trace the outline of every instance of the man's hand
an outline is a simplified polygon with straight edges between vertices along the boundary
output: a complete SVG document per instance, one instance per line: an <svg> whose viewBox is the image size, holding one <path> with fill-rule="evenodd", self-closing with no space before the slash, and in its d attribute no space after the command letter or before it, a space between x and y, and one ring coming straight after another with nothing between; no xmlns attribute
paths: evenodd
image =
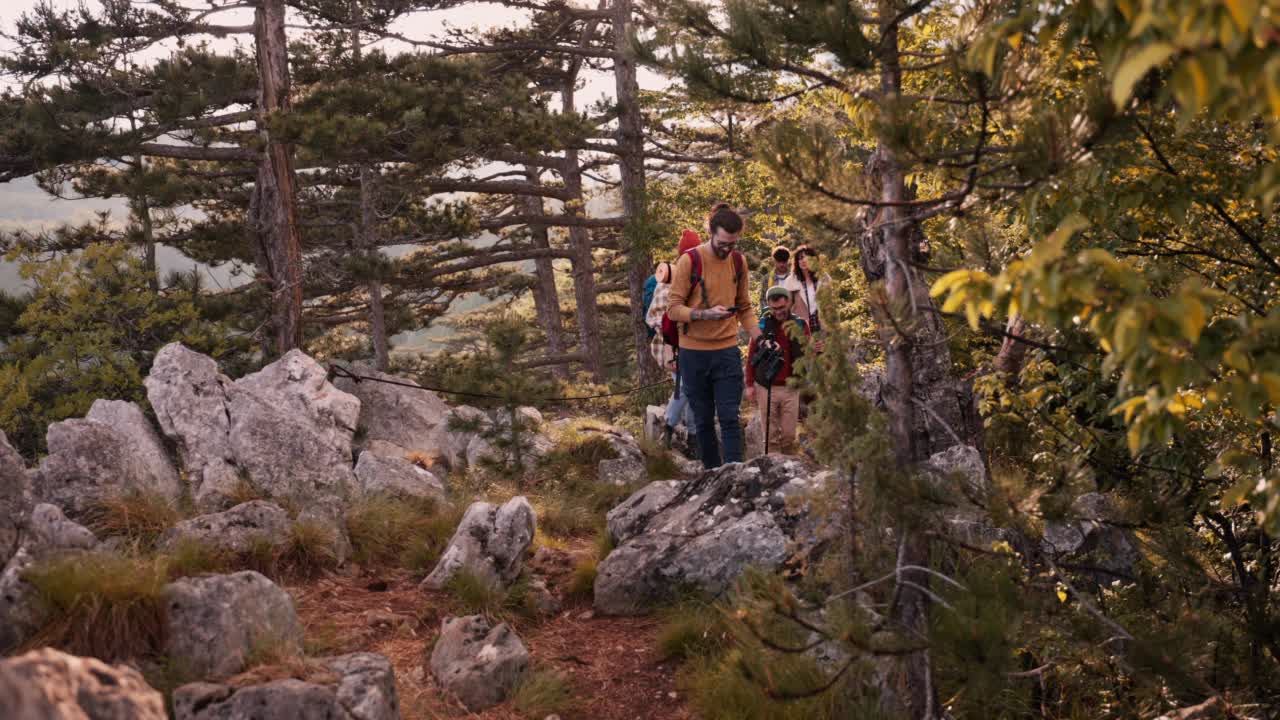
<svg viewBox="0 0 1280 720"><path fill-rule="evenodd" d="M674 359L666 362L666 369L672 372L675 372L677 368L677 363Z"/></svg>
<svg viewBox="0 0 1280 720"><path fill-rule="evenodd" d="M756 400L756 394L755 383L747 384L745 391L746 398L749 403L754 404Z"/></svg>
<svg viewBox="0 0 1280 720"><path fill-rule="evenodd" d="M825 352L825 341L821 337L813 338L813 346L817 353L821 353Z"/></svg>
<svg viewBox="0 0 1280 720"><path fill-rule="evenodd" d="M735 311L720 305L709 308L705 308L695 309L691 311L691 320L722 320L733 316Z"/></svg>

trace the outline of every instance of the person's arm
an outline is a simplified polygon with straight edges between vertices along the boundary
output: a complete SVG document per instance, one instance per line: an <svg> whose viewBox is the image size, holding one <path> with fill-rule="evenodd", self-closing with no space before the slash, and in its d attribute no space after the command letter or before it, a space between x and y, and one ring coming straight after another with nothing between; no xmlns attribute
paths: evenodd
<svg viewBox="0 0 1280 720"><path fill-rule="evenodd" d="M753 340L761 336L756 309L750 297L749 278L749 273L743 272L737 288L735 303L738 308L737 314L741 327L747 331Z"/></svg>
<svg viewBox="0 0 1280 720"><path fill-rule="evenodd" d="M754 339L749 344L745 372L745 383L747 388L753 387L754 383L754 366L753 362L756 352L758 344L758 340Z"/></svg>

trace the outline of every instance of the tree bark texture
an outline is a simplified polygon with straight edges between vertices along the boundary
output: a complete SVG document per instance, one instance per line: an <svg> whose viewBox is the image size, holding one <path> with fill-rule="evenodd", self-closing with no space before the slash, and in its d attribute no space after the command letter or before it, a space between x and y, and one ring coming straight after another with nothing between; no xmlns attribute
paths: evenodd
<svg viewBox="0 0 1280 720"><path fill-rule="evenodd" d="M389 365L389 349L384 308L380 262L380 252L378 248L378 221L376 209L376 183L374 171L367 165L361 167L360 180L360 202L361 206L358 245L362 252L369 258L372 272L367 283L367 290L369 297L369 324L376 369L385 373Z"/></svg>
<svg viewBox="0 0 1280 720"><path fill-rule="evenodd" d="M627 40L633 0L613 0L614 66L618 111L617 143L620 149L619 162L624 216L630 224L643 220L645 205L644 149L641 118L638 101L639 92L635 61L629 54ZM662 375L649 350L647 329L644 322L643 287L651 272L652 262L648 249L633 246L628 249L627 281L637 365L641 382L654 382Z"/></svg>
<svg viewBox="0 0 1280 720"><path fill-rule="evenodd" d="M302 266L296 204L296 181L291 147L278 141L268 127L268 117L274 113L288 112L290 85L285 27L285 0L261 0L255 11L255 40L259 80L258 125L264 147L258 166L255 188L251 202L251 222L266 265L264 270L270 292L272 338L276 355L281 355L302 345Z"/></svg>
<svg viewBox="0 0 1280 720"><path fill-rule="evenodd" d="M561 310L552 257L540 257L535 259L535 276L534 297L536 314L547 341L547 353L553 357L563 356L566 350ZM538 248L550 249L548 228L544 225L530 224L531 243ZM522 198L528 213L535 216L544 214L542 197L529 195ZM536 169L526 167L526 173L530 182L538 183L538 173ZM563 364L553 365L556 376L567 377L567 367Z"/></svg>

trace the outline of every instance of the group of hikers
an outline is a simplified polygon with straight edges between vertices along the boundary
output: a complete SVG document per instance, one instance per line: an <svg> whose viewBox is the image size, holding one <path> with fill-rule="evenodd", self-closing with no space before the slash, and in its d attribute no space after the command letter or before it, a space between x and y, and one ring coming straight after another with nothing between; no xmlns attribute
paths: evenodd
<svg viewBox="0 0 1280 720"><path fill-rule="evenodd" d="M736 247L745 224L741 215L724 202L713 207L706 223L707 241L693 230L685 230L679 242L676 262L658 262L645 288L646 324L650 327L652 352L659 365L672 373L675 389L666 407L664 438L669 447L674 430L682 421L697 437L691 448L706 469L744 460L744 441L738 413L743 394L756 406L765 426L765 448L794 455L802 401L798 389L787 384L806 347L823 352L818 300L819 279L809 266L818 253L809 246L775 248L771 255L773 264L763 279L758 300L753 302L746 259ZM739 327L750 339L745 367L739 349Z"/></svg>

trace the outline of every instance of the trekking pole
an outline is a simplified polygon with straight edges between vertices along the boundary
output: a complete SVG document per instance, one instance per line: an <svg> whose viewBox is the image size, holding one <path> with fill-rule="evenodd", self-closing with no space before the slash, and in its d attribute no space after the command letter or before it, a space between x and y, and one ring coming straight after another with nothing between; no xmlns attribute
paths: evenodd
<svg viewBox="0 0 1280 720"><path fill-rule="evenodd" d="M765 432L765 455L769 454L770 423L772 406L771 400L772 384L771 380L766 391L766 409Z"/></svg>

